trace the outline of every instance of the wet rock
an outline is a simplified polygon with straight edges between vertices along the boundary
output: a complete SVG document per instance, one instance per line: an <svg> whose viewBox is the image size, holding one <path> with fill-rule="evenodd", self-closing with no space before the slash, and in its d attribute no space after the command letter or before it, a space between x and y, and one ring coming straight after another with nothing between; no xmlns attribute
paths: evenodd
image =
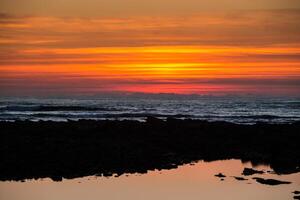
<svg viewBox="0 0 300 200"><path fill-rule="evenodd" d="M300 191L296 191L292 192L292 193L296 195L300 194Z"/></svg>
<svg viewBox="0 0 300 200"><path fill-rule="evenodd" d="M155 117L149 116L146 118L146 122L152 124L161 123L164 121Z"/></svg>
<svg viewBox="0 0 300 200"><path fill-rule="evenodd" d="M220 173L218 174L216 174L215 177L224 178L226 177L224 174Z"/></svg>
<svg viewBox="0 0 300 200"><path fill-rule="evenodd" d="M235 179L239 181L242 181L249 180L243 177L240 177L234 176Z"/></svg>
<svg viewBox="0 0 300 200"><path fill-rule="evenodd" d="M250 176L256 174L262 174L265 172L263 171L257 170L250 168L244 168L243 173L242 171L242 175L246 176Z"/></svg>
<svg viewBox="0 0 300 200"><path fill-rule="evenodd" d="M60 176L51 176L53 177L49 177L54 181L56 182L60 182L64 179Z"/></svg>
<svg viewBox="0 0 300 200"><path fill-rule="evenodd" d="M210 122L198 120L185 120L173 119L161 120L149 117L145 123L131 120L118 121L102 120L97 121L91 120L83 120L63 122L42 121L36 122L26 121L6 122L0 121L0 150L1 154L0 171L0 180L13 180L36 179L50 177L57 181L61 181L62 177L68 179L100 174L104 176L108 176L137 173L145 173L150 170L161 169L173 169L180 165L196 162L200 160L209 161L232 159L240 159L247 162L268 164L276 174L283 174L300 172L300 150L299 146L300 134L300 123L286 124L262 124L246 125L223 122ZM253 173L253 170L245 170L245 174Z"/></svg>
<svg viewBox="0 0 300 200"><path fill-rule="evenodd" d="M291 184L291 182L278 180L272 179L267 179L256 177L252 178L257 181L256 182L260 183L261 184L270 185L274 186L275 185L287 184Z"/></svg>
<svg viewBox="0 0 300 200"><path fill-rule="evenodd" d="M266 172L270 174L277 174L275 172L271 170L267 170Z"/></svg>

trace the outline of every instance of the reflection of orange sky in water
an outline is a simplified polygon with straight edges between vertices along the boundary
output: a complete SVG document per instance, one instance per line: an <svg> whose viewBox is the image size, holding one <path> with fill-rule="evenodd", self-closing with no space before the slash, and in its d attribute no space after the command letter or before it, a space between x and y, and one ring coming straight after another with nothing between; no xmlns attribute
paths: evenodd
<svg viewBox="0 0 300 200"><path fill-rule="evenodd" d="M8 18L6 23L0 24L4 34L11 36L0 40L5 51L1 52L0 71L0 87L4 94L16 94L20 93L37 94L42 91L54 94L75 93L92 93L118 91L140 92L185 93L228 93L232 92L245 93L262 93L297 94L300 90L300 39L294 35L299 32L297 28L291 29L291 25L297 25L300 14L293 12L259 12L242 14L244 18L238 18L234 15L217 14L213 15L205 14L183 18L170 17L148 18L92 19L43 17ZM276 23L265 24L267 20L274 20L273 16L282 16ZM272 32L260 28L268 25Z"/></svg>
<svg viewBox="0 0 300 200"><path fill-rule="evenodd" d="M258 184L249 177L249 181L237 181L231 176L241 176L242 171L245 166L252 167L249 163L244 166L237 160L229 160L225 161L218 161L206 163L200 162L192 166L187 165L181 166L177 169L157 171L150 171L149 173L141 175L134 175L106 178L96 177L82 178L71 180L65 180L62 182L54 182L48 179L42 181L14 182L0 182L1 198L19 200L28 199L35 200L70 199L74 200L81 199L105 199L114 200L119 199L132 200L141 199L145 200L162 199L168 199L177 200L187 199L192 200L197 199L213 199L236 200L253 199L276 200L288 199L292 197L291 191L297 190L298 185L300 184L299 173L290 175L285 175L279 176L271 174L266 174L262 177L284 180L294 182L290 185L270 186ZM228 176L222 181L213 175L221 172ZM262 166L257 169L269 170L267 166Z"/></svg>

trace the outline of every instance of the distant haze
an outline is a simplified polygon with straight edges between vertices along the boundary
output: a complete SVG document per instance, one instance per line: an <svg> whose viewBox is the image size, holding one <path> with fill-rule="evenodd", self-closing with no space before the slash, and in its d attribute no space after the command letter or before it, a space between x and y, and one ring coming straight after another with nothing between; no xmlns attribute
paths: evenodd
<svg viewBox="0 0 300 200"><path fill-rule="evenodd" d="M200 11L223 10L234 10L241 9L246 10L269 9L300 9L300 0L221 0L212 0L208 1L204 0L131 0L56 0L1 0L0 7L1 7L0 12L7 12L15 14L40 15L46 15L51 16L55 15L64 16L100 16L107 15L111 16L144 14L142 15L157 14L161 15L166 14L194 13Z"/></svg>

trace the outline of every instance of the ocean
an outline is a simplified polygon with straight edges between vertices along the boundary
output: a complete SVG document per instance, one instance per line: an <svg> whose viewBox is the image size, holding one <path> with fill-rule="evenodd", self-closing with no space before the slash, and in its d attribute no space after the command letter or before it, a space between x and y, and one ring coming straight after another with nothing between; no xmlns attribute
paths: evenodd
<svg viewBox="0 0 300 200"><path fill-rule="evenodd" d="M157 96L153 97L112 97L76 99L67 98L63 99L27 98L0 98L0 121L30 120L35 121L43 120L62 121L86 119L97 120L136 120L143 121L149 116L165 119L171 117L182 119L195 119L211 121L224 121L245 124L251 124L259 122L276 123L288 123L300 121L300 98L264 97L243 97L230 96L220 97L208 96L184 97L175 95L170 97L161 97Z"/></svg>

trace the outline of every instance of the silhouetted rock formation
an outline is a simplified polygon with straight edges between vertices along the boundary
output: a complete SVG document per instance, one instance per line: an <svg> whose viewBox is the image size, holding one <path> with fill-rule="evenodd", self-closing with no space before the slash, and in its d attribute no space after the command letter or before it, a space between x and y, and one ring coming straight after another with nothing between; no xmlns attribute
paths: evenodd
<svg viewBox="0 0 300 200"><path fill-rule="evenodd" d="M271 186L277 185L286 184L290 184L292 183L287 181L283 181L272 179L267 179L255 177L253 179L257 181L259 183L267 185L273 185Z"/></svg>
<svg viewBox="0 0 300 200"><path fill-rule="evenodd" d="M262 174L265 172L263 171L257 170L250 168L244 168L243 173L242 171L242 175L246 176L250 176L256 174Z"/></svg>
<svg viewBox="0 0 300 200"><path fill-rule="evenodd" d="M179 165L200 160L209 161L228 159L240 159L244 162L263 163L269 164L274 171L279 174L299 172L300 160L300 150L299 146L300 136L300 123L288 124L273 124L241 125L224 122L210 122L195 120L186 120L168 119L164 121L150 117L146 122L130 121L98 121L86 120L63 122L32 122L28 121L6 122L0 122L0 153L1 157L0 168L0 180L18 180L48 177L58 181L64 178L72 178L90 175L101 175L105 176L118 175L125 173L145 173L149 170L175 168Z"/></svg>
<svg viewBox="0 0 300 200"><path fill-rule="evenodd" d="M296 191L292 192L292 193L296 195L300 194L300 191Z"/></svg>
<svg viewBox="0 0 300 200"><path fill-rule="evenodd" d="M241 181L242 181L249 180L243 177L240 177L234 176L235 179Z"/></svg>
<svg viewBox="0 0 300 200"><path fill-rule="evenodd" d="M220 173L218 174L217 174L214 176L221 178L225 178L226 176L224 174Z"/></svg>

